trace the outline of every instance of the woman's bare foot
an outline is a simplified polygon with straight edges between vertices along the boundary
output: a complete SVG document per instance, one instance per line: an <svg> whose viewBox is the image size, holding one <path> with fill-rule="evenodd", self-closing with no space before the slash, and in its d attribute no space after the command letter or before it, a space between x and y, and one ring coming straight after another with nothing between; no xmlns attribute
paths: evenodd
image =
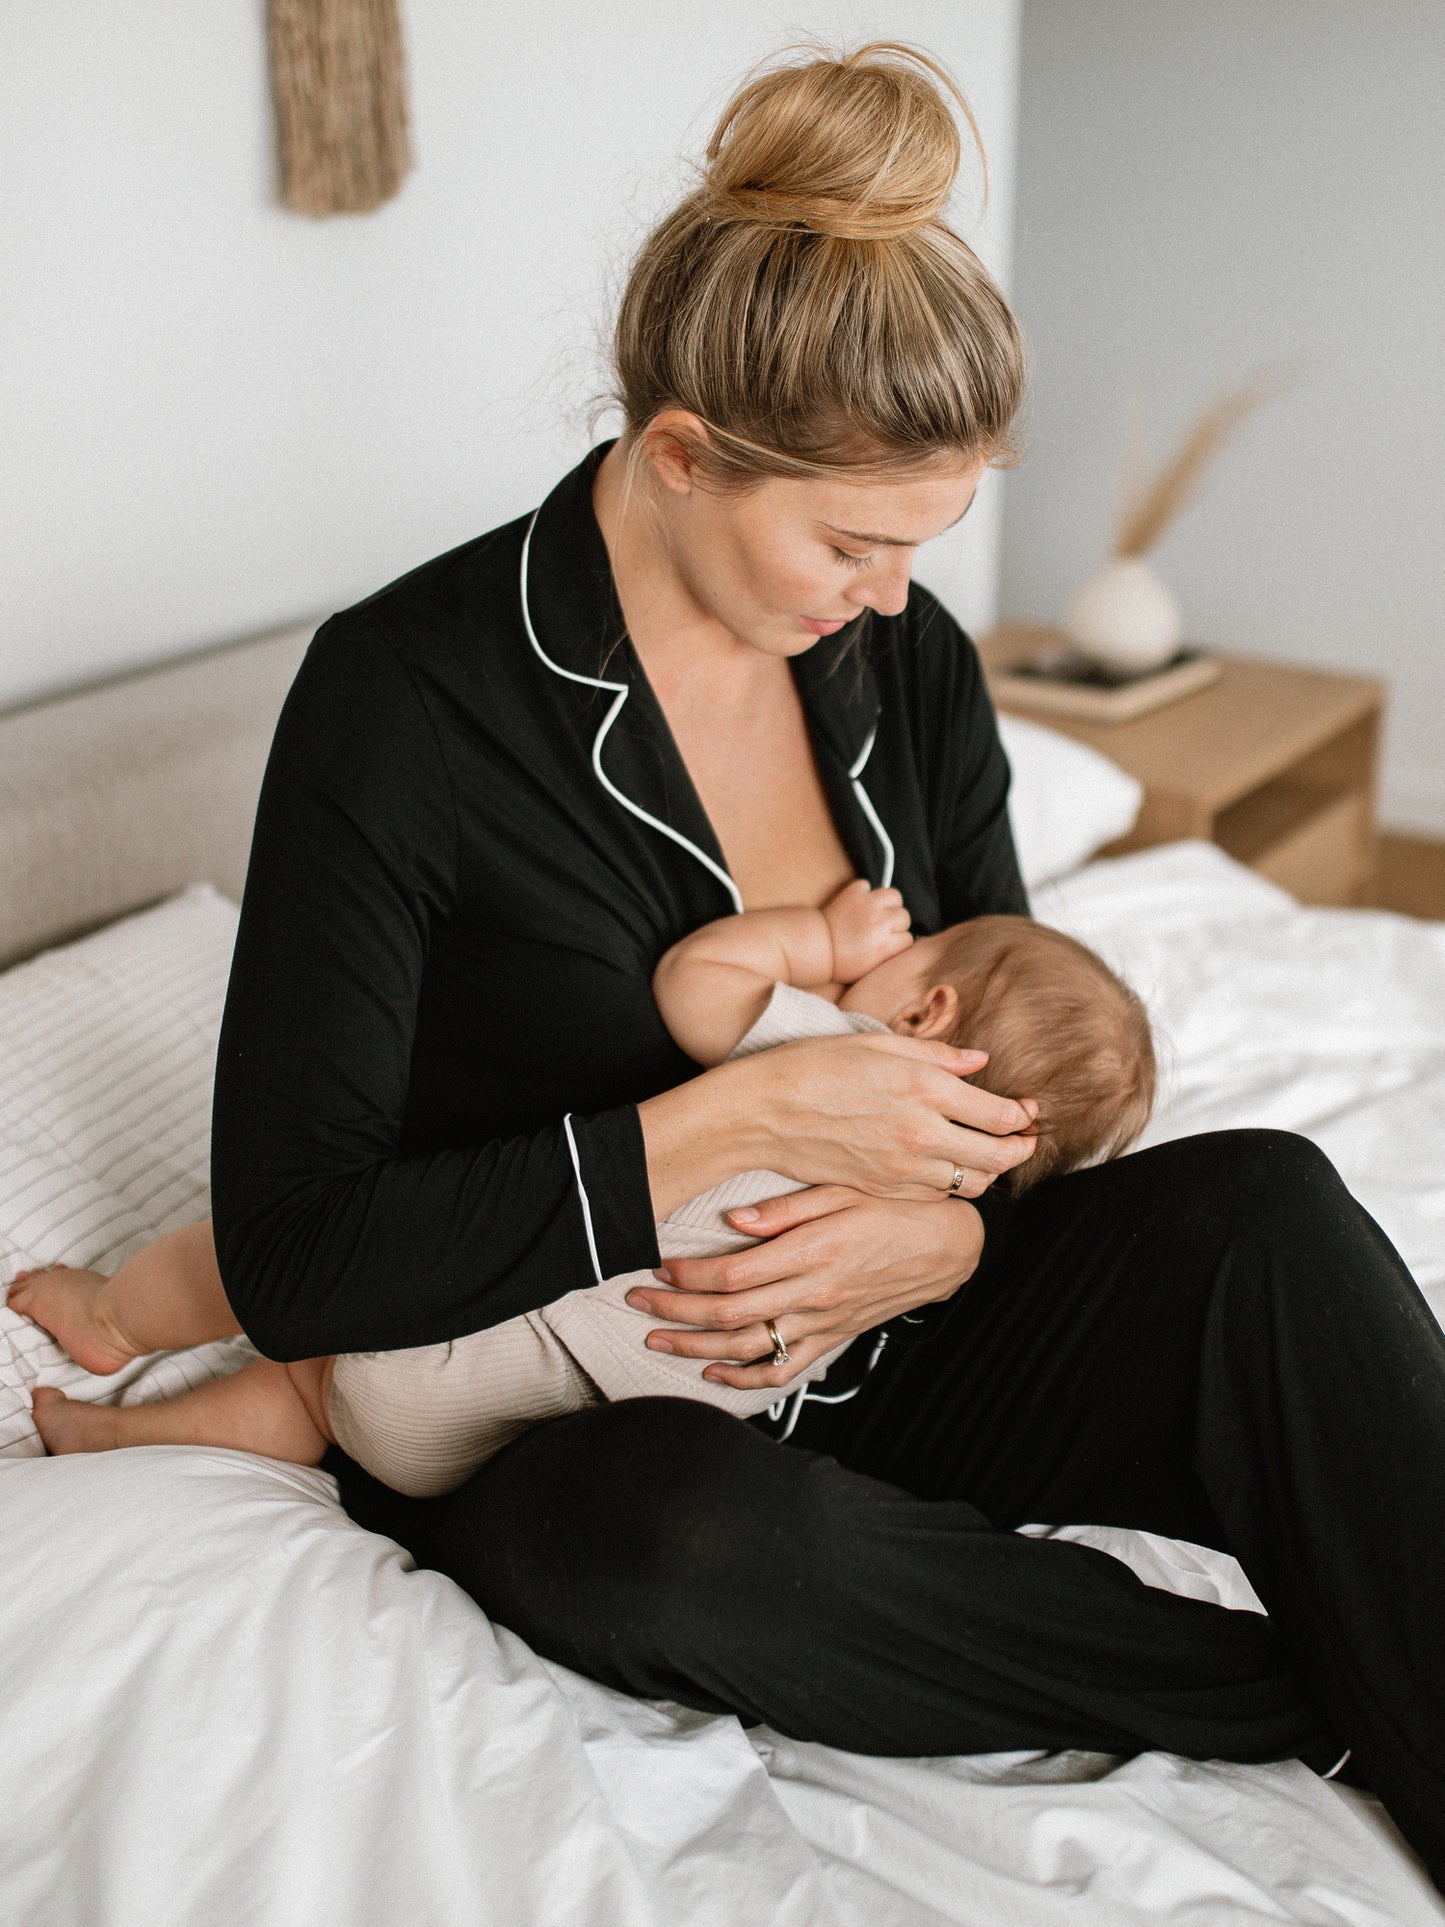
<svg viewBox="0 0 1445 1927"><path fill-rule="evenodd" d="M50 1333L76 1363L93 1374L105 1376L118 1371L137 1355L105 1317L100 1295L110 1281L99 1273L60 1265L21 1274L8 1290L8 1305Z"/></svg>
<svg viewBox="0 0 1445 1927"><path fill-rule="evenodd" d="M69 1399L53 1387L36 1387L32 1395L34 1422L48 1453L55 1455L103 1451L115 1448L121 1443L116 1413L112 1408Z"/></svg>

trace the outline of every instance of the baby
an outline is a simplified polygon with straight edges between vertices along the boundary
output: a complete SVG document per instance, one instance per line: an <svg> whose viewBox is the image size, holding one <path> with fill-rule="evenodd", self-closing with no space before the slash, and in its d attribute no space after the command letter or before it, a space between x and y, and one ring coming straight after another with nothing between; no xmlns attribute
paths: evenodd
<svg viewBox="0 0 1445 1927"><path fill-rule="evenodd" d="M855 880L823 907L744 912L703 927L667 951L653 976L656 1001L674 1041L704 1066L790 1041L871 1031L946 1041L989 1054L972 1081L998 1095L1037 1098L1037 1145L1031 1157L999 1181L1013 1191L1123 1151L1148 1120L1155 1068L1146 1014L1135 995L1090 951L1069 937L1021 917L988 915L915 940L899 892ZM449 1491L530 1426L605 1399L650 1395L692 1396L746 1417L777 1401L777 1388L742 1390L704 1378L701 1362L648 1348L645 1338L663 1322L626 1304L627 1292L654 1280L635 1271L575 1291L538 1311L447 1344L279 1364L265 1359L169 1402L118 1409L68 1400L49 1387L35 1391L35 1424L53 1454L149 1443L210 1443L314 1465L332 1440L389 1486L417 1498ZM221 1285L208 1222L165 1235L108 1278L59 1266L17 1279L8 1302L52 1333L82 1366L104 1375L145 1352L191 1345L238 1330ZM773 1172L748 1171L682 1206L657 1226L662 1259L721 1254L756 1243L729 1223L728 1213L802 1187ZM822 1377L838 1351L818 1359L794 1384Z"/></svg>

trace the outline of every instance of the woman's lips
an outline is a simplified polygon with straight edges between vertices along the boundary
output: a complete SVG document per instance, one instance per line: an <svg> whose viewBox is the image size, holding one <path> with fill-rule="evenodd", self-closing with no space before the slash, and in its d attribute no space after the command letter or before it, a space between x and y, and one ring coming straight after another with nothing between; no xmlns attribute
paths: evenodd
<svg viewBox="0 0 1445 1927"><path fill-rule="evenodd" d="M845 626L848 619L844 618L826 621L820 621L805 617L798 617L800 625L819 637L825 637L835 633Z"/></svg>

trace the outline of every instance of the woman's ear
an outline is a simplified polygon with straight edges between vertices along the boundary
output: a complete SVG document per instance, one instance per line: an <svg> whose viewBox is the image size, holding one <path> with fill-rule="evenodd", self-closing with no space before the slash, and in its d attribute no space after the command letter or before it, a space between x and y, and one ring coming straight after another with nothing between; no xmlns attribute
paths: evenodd
<svg viewBox="0 0 1445 1927"><path fill-rule="evenodd" d="M956 1026L959 1006L958 996L952 985L944 983L934 985L899 1011L891 1021L890 1028L898 1034L922 1038L935 1038L949 1035Z"/></svg>
<svg viewBox="0 0 1445 1927"><path fill-rule="evenodd" d="M708 440L706 425L697 415L679 408L670 408L661 411L643 430L643 447L647 458L664 487L681 494L689 493L696 484L697 452Z"/></svg>

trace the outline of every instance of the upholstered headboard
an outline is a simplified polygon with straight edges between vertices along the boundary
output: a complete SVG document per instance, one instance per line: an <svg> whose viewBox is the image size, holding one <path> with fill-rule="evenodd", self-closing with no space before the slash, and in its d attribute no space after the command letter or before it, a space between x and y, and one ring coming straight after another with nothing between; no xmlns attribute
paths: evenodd
<svg viewBox="0 0 1445 1927"><path fill-rule="evenodd" d="M154 901L194 881L209 880L230 895L241 891L261 777L279 709L315 626L309 623L0 715L0 964L8 963Z"/></svg>

